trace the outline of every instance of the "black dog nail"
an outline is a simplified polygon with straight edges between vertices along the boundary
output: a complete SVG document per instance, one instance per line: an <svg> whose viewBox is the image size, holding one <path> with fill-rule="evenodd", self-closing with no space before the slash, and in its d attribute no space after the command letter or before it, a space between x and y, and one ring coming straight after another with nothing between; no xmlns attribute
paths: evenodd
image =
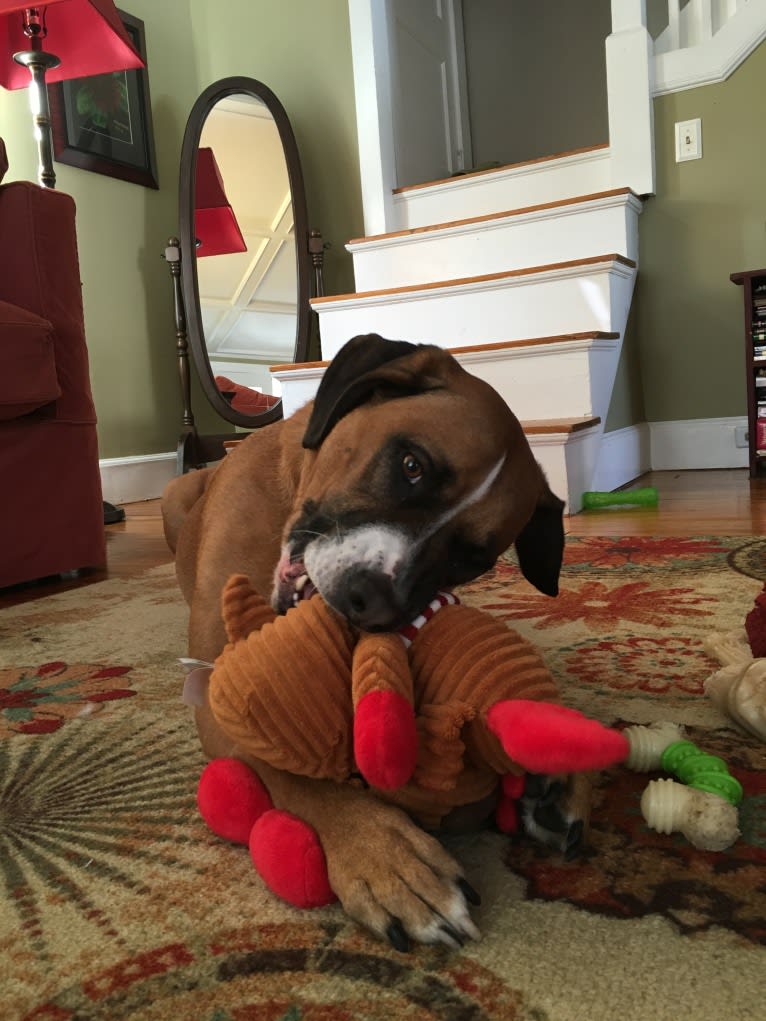
<svg viewBox="0 0 766 1021"><path fill-rule="evenodd" d="M400 952L405 953L409 952L410 946L409 940L400 920L394 916L386 930L386 936L393 947Z"/></svg>
<svg viewBox="0 0 766 1021"><path fill-rule="evenodd" d="M481 903L481 897L477 891L462 877L457 879L457 885L463 894L466 900L471 904L478 907Z"/></svg>
<svg viewBox="0 0 766 1021"><path fill-rule="evenodd" d="M440 929L463 948L467 939L451 926L447 924L441 924Z"/></svg>

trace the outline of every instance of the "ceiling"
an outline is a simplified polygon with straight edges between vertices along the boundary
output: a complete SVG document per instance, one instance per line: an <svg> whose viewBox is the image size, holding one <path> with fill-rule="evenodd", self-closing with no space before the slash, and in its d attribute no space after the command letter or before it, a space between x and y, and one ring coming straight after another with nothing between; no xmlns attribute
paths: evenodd
<svg viewBox="0 0 766 1021"><path fill-rule="evenodd" d="M286 164L278 129L266 106L254 97L244 96L228 97L217 104L205 122L199 145L212 147L223 181L225 190L247 246L246 252L197 259L201 312L210 361L254 361L271 364L292 360L296 334L297 302L296 264L293 212Z"/></svg>

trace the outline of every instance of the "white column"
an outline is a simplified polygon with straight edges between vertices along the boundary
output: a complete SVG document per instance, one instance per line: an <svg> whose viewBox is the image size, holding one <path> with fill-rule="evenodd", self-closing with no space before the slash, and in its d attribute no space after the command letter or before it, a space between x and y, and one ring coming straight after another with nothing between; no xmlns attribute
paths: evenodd
<svg viewBox="0 0 766 1021"><path fill-rule="evenodd" d="M653 42L646 28L646 0L612 0L612 34L606 38L606 55L609 131L613 187L628 186L640 195L654 193L655 183L653 108Z"/></svg>
<svg viewBox="0 0 766 1021"><path fill-rule="evenodd" d="M348 0L357 123L365 235L384 233L393 229L393 191L395 179L394 144L391 98L389 35L386 0Z"/></svg>
<svg viewBox="0 0 766 1021"><path fill-rule="evenodd" d="M712 0L697 0L696 6L692 10L692 14L694 21L694 45L698 45L712 38L713 32L713 8Z"/></svg>
<svg viewBox="0 0 766 1021"><path fill-rule="evenodd" d="M668 0L668 49L672 51L681 48L680 17L680 0Z"/></svg>

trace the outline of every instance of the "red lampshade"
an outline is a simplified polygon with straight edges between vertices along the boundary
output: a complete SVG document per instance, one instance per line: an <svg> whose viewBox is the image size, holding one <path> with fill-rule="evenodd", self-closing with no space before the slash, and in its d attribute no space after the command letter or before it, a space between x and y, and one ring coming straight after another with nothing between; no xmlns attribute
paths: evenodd
<svg viewBox="0 0 766 1021"><path fill-rule="evenodd" d="M199 246L197 250L197 257L227 254L248 251L232 208L227 199L221 175L212 149L208 147L200 147L197 154L195 218L195 231Z"/></svg>
<svg viewBox="0 0 766 1021"><path fill-rule="evenodd" d="M14 62L12 54L32 50L30 39L23 33L23 13L25 8L34 7L45 12L47 36L42 42L43 49L59 57L62 63L46 73L48 83L122 70L140 68L144 66L122 23L112 0L49 0L37 4L15 0L0 0L0 85L7 89L29 88L30 74L27 68Z"/></svg>

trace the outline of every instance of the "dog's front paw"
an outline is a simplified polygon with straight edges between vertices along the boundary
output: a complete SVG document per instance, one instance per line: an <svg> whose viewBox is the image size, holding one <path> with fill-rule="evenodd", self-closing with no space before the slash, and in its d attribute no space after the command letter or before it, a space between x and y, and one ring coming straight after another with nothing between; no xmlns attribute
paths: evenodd
<svg viewBox="0 0 766 1021"><path fill-rule="evenodd" d="M345 820L344 833L322 834L331 885L348 914L380 937L387 939L398 951L408 951L411 940L424 943L443 943L456 949L470 939L479 939L479 932L469 915L469 904L478 905L480 898L463 876L459 866L438 841L424 832L400 810L372 801L363 819Z"/></svg>

